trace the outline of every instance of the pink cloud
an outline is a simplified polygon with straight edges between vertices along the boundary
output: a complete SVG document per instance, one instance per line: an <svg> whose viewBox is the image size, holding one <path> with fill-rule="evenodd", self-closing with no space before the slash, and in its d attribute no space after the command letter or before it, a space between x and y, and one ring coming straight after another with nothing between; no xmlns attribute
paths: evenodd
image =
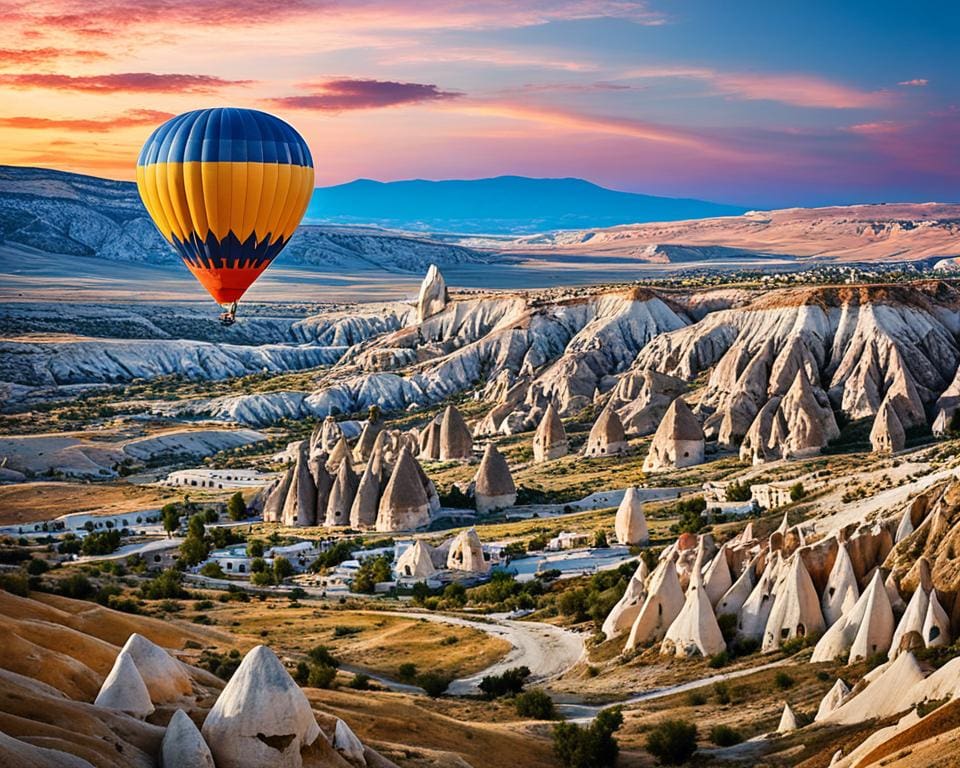
<svg viewBox="0 0 960 768"><path fill-rule="evenodd" d="M289 108L325 111L337 111L369 109L454 99L462 95L456 92L443 91L433 84L342 78L304 86L308 94L270 99L271 104Z"/></svg>
<svg viewBox="0 0 960 768"><path fill-rule="evenodd" d="M0 74L0 86L23 89L37 88L41 89L98 93L128 92L151 93L163 92L172 93L210 93L226 87L248 85L252 81L240 80L229 80L213 76L184 74L161 74L139 72L98 75L73 76L61 74L28 73L16 74Z"/></svg>
<svg viewBox="0 0 960 768"><path fill-rule="evenodd" d="M928 80L921 78L912 79L899 82L898 85L908 87L922 87L928 85Z"/></svg>
<svg viewBox="0 0 960 768"><path fill-rule="evenodd" d="M687 67L634 69L624 74L626 79L644 79L667 78L698 80L708 84L714 93L744 100L769 100L796 106L842 109L883 107L891 102L890 94L883 91L866 91L811 75L791 74L733 73L704 68Z"/></svg>

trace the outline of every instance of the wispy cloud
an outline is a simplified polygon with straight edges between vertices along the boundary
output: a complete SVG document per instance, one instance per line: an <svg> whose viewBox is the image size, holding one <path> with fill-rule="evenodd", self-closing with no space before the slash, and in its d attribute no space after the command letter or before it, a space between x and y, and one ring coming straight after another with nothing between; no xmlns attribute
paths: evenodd
<svg viewBox="0 0 960 768"><path fill-rule="evenodd" d="M104 133L123 128L134 126L158 124L173 117L172 113L153 110L129 110L117 116L94 118L47 118L35 116L16 116L0 118L0 127L20 129L61 130L98 133Z"/></svg>
<svg viewBox="0 0 960 768"><path fill-rule="evenodd" d="M211 93L227 87L249 85L252 81L242 80L230 80L214 76L190 74L163 74L140 72L75 76L60 74L32 73L0 74L0 86L22 89L41 89L95 93L129 92L134 93Z"/></svg>
<svg viewBox="0 0 960 768"><path fill-rule="evenodd" d="M928 85L928 80L923 78L915 78L913 79L907 80L899 82L898 85L908 87L923 87Z"/></svg>
<svg viewBox="0 0 960 768"><path fill-rule="evenodd" d="M40 48L0 48L0 68L5 68L21 66L36 66L54 63L66 60L90 62L109 58L108 54L102 51L89 49L80 49L44 47Z"/></svg>
<svg viewBox="0 0 960 768"><path fill-rule="evenodd" d="M891 95L883 91L867 91L812 75L769 73L746 73L724 72L709 68L687 67L656 67L630 70L624 74L624 79L688 79L706 83L713 93L736 99L773 101L795 106L839 109L886 107L891 101Z"/></svg>
<svg viewBox="0 0 960 768"><path fill-rule="evenodd" d="M306 94L276 98L268 100L274 105L290 108L337 112L341 111L371 109L428 102L443 101L459 97L461 93L441 90L434 84L341 78L303 86Z"/></svg>
<svg viewBox="0 0 960 768"><path fill-rule="evenodd" d="M496 48L461 47L445 49L436 47L428 51L412 51L400 54L388 55L381 58L380 63L386 66L413 64L436 63L470 64L484 66L495 66L509 68L540 69L570 72L591 72L600 69L595 63L571 58L567 58L551 53L543 53Z"/></svg>

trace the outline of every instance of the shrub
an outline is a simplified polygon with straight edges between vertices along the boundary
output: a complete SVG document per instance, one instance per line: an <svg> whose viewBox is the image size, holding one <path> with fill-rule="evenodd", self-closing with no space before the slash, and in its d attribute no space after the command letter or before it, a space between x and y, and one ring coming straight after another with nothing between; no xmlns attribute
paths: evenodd
<svg viewBox="0 0 960 768"><path fill-rule="evenodd" d="M385 556L365 559L358 569L351 584L351 591L359 593L373 594L377 583L389 581L392 575L391 559Z"/></svg>
<svg viewBox="0 0 960 768"><path fill-rule="evenodd" d="M200 570L200 574L207 577L221 579L225 577L225 575L219 563L214 561L210 561L205 563Z"/></svg>
<svg viewBox="0 0 960 768"><path fill-rule="evenodd" d="M728 684L723 681L718 681L713 687L718 703L725 706L731 702L731 696Z"/></svg>
<svg viewBox="0 0 960 768"><path fill-rule="evenodd" d="M517 694L521 692L525 681L530 675L529 668L522 666L506 670L502 675L485 676L481 681L478 687L486 699L492 699L511 694Z"/></svg>
<svg viewBox="0 0 960 768"><path fill-rule="evenodd" d="M707 701L706 695L698 691L692 691L687 696L687 702L689 706L697 707L705 705Z"/></svg>
<svg viewBox="0 0 960 768"><path fill-rule="evenodd" d="M252 574L250 580L253 585L258 586L270 586L274 584L274 577L273 572L264 570L265 571L256 572Z"/></svg>
<svg viewBox="0 0 960 768"><path fill-rule="evenodd" d="M790 500L795 502L801 500L807 495L802 482L798 482L790 486Z"/></svg>
<svg viewBox="0 0 960 768"><path fill-rule="evenodd" d="M417 685L423 689L430 697L436 698L442 695L446 690L451 682L451 678L436 672L428 672L417 676Z"/></svg>
<svg viewBox="0 0 960 768"><path fill-rule="evenodd" d="M246 551L249 558L262 558L264 554L264 545L262 541L258 539L253 539L248 541Z"/></svg>
<svg viewBox="0 0 960 768"><path fill-rule="evenodd" d="M21 573L8 572L6 573L0 573L0 589L22 597L27 597L29 594L29 581L27 577Z"/></svg>
<svg viewBox="0 0 960 768"><path fill-rule="evenodd" d="M729 643L735 639L737 634L737 628L738 618L736 614L732 613L722 613L717 618L718 625L721 631L724 641Z"/></svg>
<svg viewBox="0 0 960 768"><path fill-rule="evenodd" d="M288 559L281 556L276 556L273 561L273 574L275 579L278 584L293 574L294 570L292 565Z"/></svg>
<svg viewBox="0 0 960 768"><path fill-rule="evenodd" d="M743 502L748 501L751 497L751 486L745 482L739 481L733 481L726 486L726 497L729 502Z"/></svg>
<svg viewBox="0 0 960 768"><path fill-rule="evenodd" d="M554 726L553 735L554 752L562 765L566 768L603 768L614 765L619 751L619 746L613 734L619 729L623 721L622 714L619 706L601 711L589 726L584 727L571 723L560 723Z"/></svg>
<svg viewBox="0 0 960 768"><path fill-rule="evenodd" d="M679 765L687 761L697 750L697 729L696 725L683 720L675 719L668 719L660 723L651 730L646 737L645 748L661 762L666 765Z"/></svg>
<svg viewBox="0 0 960 768"><path fill-rule="evenodd" d="M299 685L306 685L308 681L310 668L306 662L302 661L298 663L292 676Z"/></svg>
<svg viewBox="0 0 960 768"><path fill-rule="evenodd" d="M26 569L28 574L32 576L37 576L41 575L49 570L49 566L45 559L32 558L27 561L27 565Z"/></svg>
<svg viewBox="0 0 960 768"><path fill-rule="evenodd" d="M594 548L608 548L609 546L608 539L606 531L602 530L595 531L594 540Z"/></svg>
<svg viewBox="0 0 960 768"><path fill-rule="evenodd" d="M780 690L785 690L791 688L795 682L793 677L784 671L780 670L774 675L774 685Z"/></svg>
<svg viewBox="0 0 960 768"><path fill-rule="evenodd" d="M728 651L724 650L709 657L708 664L709 667L715 669L725 667L729 662L729 656Z"/></svg>
<svg viewBox="0 0 960 768"><path fill-rule="evenodd" d="M311 687L327 689L332 687L336 676L336 667L325 664L316 664L311 666L308 676L308 685Z"/></svg>
<svg viewBox="0 0 960 768"><path fill-rule="evenodd" d="M730 726L721 724L713 727L710 732L710 740L716 745L720 747L732 746L743 742L743 737L741 733Z"/></svg>
<svg viewBox="0 0 960 768"><path fill-rule="evenodd" d="M370 686L370 676L362 673L356 673L349 683L349 687L358 690L369 690Z"/></svg>
<svg viewBox="0 0 960 768"><path fill-rule="evenodd" d="M522 717L527 717L539 720L551 720L555 718L555 710L553 701L548 694L541 689L533 689L518 694L513 701L518 715Z"/></svg>
<svg viewBox="0 0 960 768"><path fill-rule="evenodd" d="M417 672L417 665L411 662L407 662L399 665L397 673L400 680L404 682L411 682L416 678Z"/></svg>
<svg viewBox="0 0 960 768"><path fill-rule="evenodd" d="M77 599L88 599L94 595L95 591L90 581L83 574L75 573L64 579L60 580L57 586L57 592L64 596Z"/></svg>
<svg viewBox="0 0 960 768"><path fill-rule="evenodd" d="M141 596L145 599L181 599L189 597L189 593L181 586L181 574L174 570L168 569L155 578L144 583L140 590Z"/></svg>
<svg viewBox="0 0 960 768"><path fill-rule="evenodd" d="M326 646L321 645L315 647L308 652L308 655L315 664L329 666L335 668L339 667L340 663L330 652Z"/></svg>

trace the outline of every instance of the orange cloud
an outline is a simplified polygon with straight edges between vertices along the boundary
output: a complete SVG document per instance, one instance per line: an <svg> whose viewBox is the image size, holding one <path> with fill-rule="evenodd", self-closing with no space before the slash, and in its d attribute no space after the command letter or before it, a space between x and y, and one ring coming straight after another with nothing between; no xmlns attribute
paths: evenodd
<svg viewBox="0 0 960 768"><path fill-rule="evenodd" d="M159 124L173 117L173 113L151 110L130 110L116 117L65 119L47 118L31 116L0 117L0 127L26 129L36 129L45 130L54 129L87 132L108 132L116 129L134 126Z"/></svg>
<svg viewBox="0 0 960 768"><path fill-rule="evenodd" d="M142 93L210 93L229 86L243 86L252 83L247 80L231 80L205 75L179 74L139 73L73 76L62 74L34 73L10 74L0 74L0 86L24 89L37 88L42 89L99 93L125 92Z"/></svg>
<svg viewBox="0 0 960 768"><path fill-rule="evenodd" d="M78 49L63 49L51 47L29 49L0 48L0 69L12 66L34 66L52 63L64 60L94 61L109 58L105 52L96 50Z"/></svg>

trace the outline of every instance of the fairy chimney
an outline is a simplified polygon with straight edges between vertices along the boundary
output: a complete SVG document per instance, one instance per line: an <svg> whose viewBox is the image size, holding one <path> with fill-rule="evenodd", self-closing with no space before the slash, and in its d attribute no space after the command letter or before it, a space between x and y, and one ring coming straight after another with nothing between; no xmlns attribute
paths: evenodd
<svg viewBox="0 0 960 768"><path fill-rule="evenodd" d="M535 462L546 462L567 455L569 448L568 441L563 423L553 404L549 403L533 438L533 454Z"/></svg>
<svg viewBox="0 0 960 768"><path fill-rule="evenodd" d="M508 464L492 442L487 446L475 477L475 484L474 488L476 507L479 514L485 514L511 506L516 503L517 492Z"/></svg>

